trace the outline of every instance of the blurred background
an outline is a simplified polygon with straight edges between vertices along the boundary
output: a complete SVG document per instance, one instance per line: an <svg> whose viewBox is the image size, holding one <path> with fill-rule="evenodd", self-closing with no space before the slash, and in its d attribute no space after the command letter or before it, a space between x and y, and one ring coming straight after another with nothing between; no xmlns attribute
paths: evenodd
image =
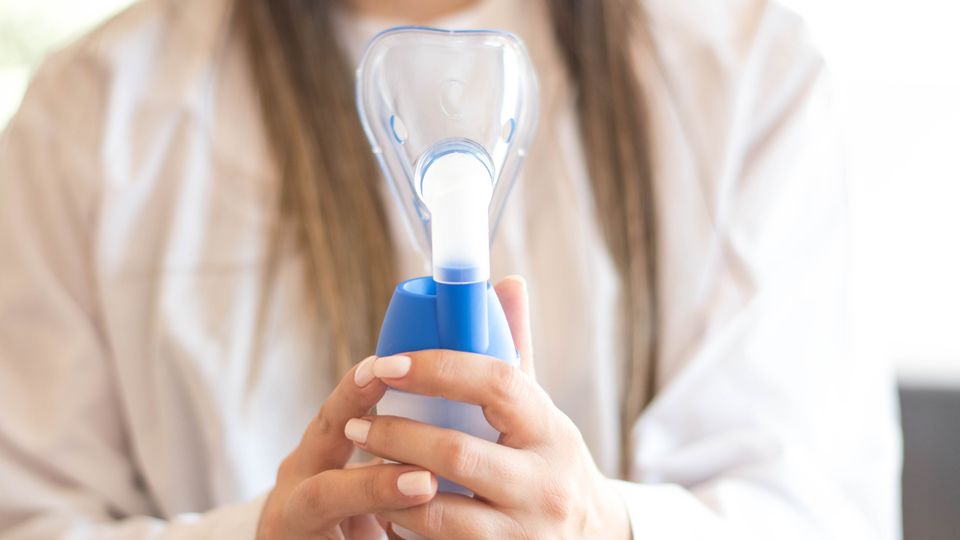
<svg viewBox="0 0 960 540"><path fill-rule="evenodd" d="M960 29L960 2L949 0L783 0L787 6L804 16L832 71L845 138L854 227L854 300L861 355L894 365L901 385L906 453L904 486L906 540L957 538L960 527ZM131 0L32 0L0 0L0 129L15 111L32 72L44 55L130 4Z"/></svg>

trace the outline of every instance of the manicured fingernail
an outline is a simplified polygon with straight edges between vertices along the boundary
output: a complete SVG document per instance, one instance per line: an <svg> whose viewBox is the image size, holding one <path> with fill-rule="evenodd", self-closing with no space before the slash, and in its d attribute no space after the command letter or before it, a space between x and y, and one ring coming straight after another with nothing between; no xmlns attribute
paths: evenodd
<svg viewBox="0 0 960 540"><path fill-rule="evenodd" d="M364 387L370 383L375 378L372 367L373 364L376 359L376 356L370 356L361 362L356 369L354 378L355 384L359 387Z"/></svg>
<svg viewBox="0 0 960 540"><path fill-rule="evenodd" d="M350 440L360 444L365 444L366 442L371 425L371 421L355 418L348 421L345 426L344 432L346 437Z"/></svg>
<svg viewBox="0 0 960 540"><path fill-rule="evenodd" d="M418 496L429 495L433 493L433 487L432 476L429 471L413 471L399 475L397 482L397 487L402 494L413 497Z"/></svg>
<svg viewBox="0 0 960 540"><path fill-rule="evenodd" d="M390 356L377 358L373 365L373 374L379 378L399 378L405 376L409 371L411 364L411 358L401 355Z"/></svg>
<svg viewBox="0 0 960 540"><path fill-rule="evenodd" d="M510 280L515 282L526 288L527 284L525 279L523 276L514 274L515 275L509 275L503 278L505 280Z"/></svg>

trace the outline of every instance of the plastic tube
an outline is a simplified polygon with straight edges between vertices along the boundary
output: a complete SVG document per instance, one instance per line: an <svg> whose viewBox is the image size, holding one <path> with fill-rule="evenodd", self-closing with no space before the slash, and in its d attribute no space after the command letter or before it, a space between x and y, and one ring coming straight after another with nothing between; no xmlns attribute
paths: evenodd
<svg viewBox="0 0 960 540"><path fill-rule="evenodd" d="M455 284L486 282L490 275L490 263L488 211L493 189L493 184L490 173L481 160L470 154L462 152L452 152L436 156L423 174L421 192L431 215L431 231L434 280L438 283Z"/></svg>
<svg viewBox="0 0 960 540"><path fill-rule="evenodd" d="M492 183L489 171L477 157L465 152L449 152L436 157L424 173L422 188L424 200L431 212L431 230L434 280L437 284L438 331L443 347L476 352L486 350L489 345L489 336L486 294L487 282L490 276L489 251L488 209L492 191Z"/></svg>

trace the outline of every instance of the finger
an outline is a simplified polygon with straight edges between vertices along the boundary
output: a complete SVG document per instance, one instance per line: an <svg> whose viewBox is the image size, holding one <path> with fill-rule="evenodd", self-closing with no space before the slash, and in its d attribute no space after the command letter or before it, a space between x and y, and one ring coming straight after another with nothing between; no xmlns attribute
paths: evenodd
<svg viewBox="0 0 960 540"><path fill-rule="evenodd" d="M454 430L441 428L404 418L392 416L376 416L350 420L346 427L346 435L364 450L390 460L420 466L467 488L486 499L505 506L516 506L522 503L522 489L530 480L529 471L537 469L531 454L491 442Z"/></svg>
<svg viewBox="0 0 960 540"><path fill-rule="evenodd" d="M532 338L530 325L529 304L529 296L525 280L519 276L507 276L496 284L495 290L505 313L510 330L516 347L520 355L520 366L523 371L535 377Z"/></svg>
<svg viewBox="0 0 960 540"><path fill-rule="evenodd" d="M301 477L305 478L326 469L342 467L346 463L353 451L353 444L343 436L343 429L348 419L367 414L383 395L387 387L379 380L372 377L372 367L376 357L371 356L348 371L325 401L320 410L307 427L297 452L290 456L294 462L290 464Z"/></svg>
<svg viewBox="0 0 960 540"><path fill-rule="evenodd" d="M386 464L360 468L326 470L298 484L291 496L289 504L293 519L300 521L306 528L320 530L332 527L351 516L403 509L427 502L435 495L437 487L436 479L430 472L408 465Z"/></svg>
<svg viewBox="0 0 960 540"><path fill-rule="evenodd" d="M482 355L446 350L428 350L409 353L405 356L381 358L374 363L373 372L391 387L417 394L442 397L450 400L480 405L487 420L495 429L504 435L503 442L509 446L519 447L546 439L555 427L553 408L549 398L530 376L504 362Z"/></svg>
<svg viewBox="0 0 960 540"><path fill-rule="evenodd" d="M513 538L521 537L519 527L512 519L485 503L462 495L449 493L439 493L428 503L402 510L382 512L383 517L392 523L392 527L403 539L410 536L404 529L422 537L431 539L448 538L464 539Z"/></svg>

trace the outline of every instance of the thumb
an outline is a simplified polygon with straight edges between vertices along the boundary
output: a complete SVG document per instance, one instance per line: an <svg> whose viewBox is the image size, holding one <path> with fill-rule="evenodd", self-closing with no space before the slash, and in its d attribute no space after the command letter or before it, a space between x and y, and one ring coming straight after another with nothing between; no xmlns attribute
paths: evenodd
<svg viewBox="0 0 960 540"><path fill-rule="evenodd" d="M532 339L530 327L528 291L525 280L519 276L514 275L506 277L497 283L494 287L505 314L515 345L520 355L520 367L526 373L535 376Z"/></svg>

